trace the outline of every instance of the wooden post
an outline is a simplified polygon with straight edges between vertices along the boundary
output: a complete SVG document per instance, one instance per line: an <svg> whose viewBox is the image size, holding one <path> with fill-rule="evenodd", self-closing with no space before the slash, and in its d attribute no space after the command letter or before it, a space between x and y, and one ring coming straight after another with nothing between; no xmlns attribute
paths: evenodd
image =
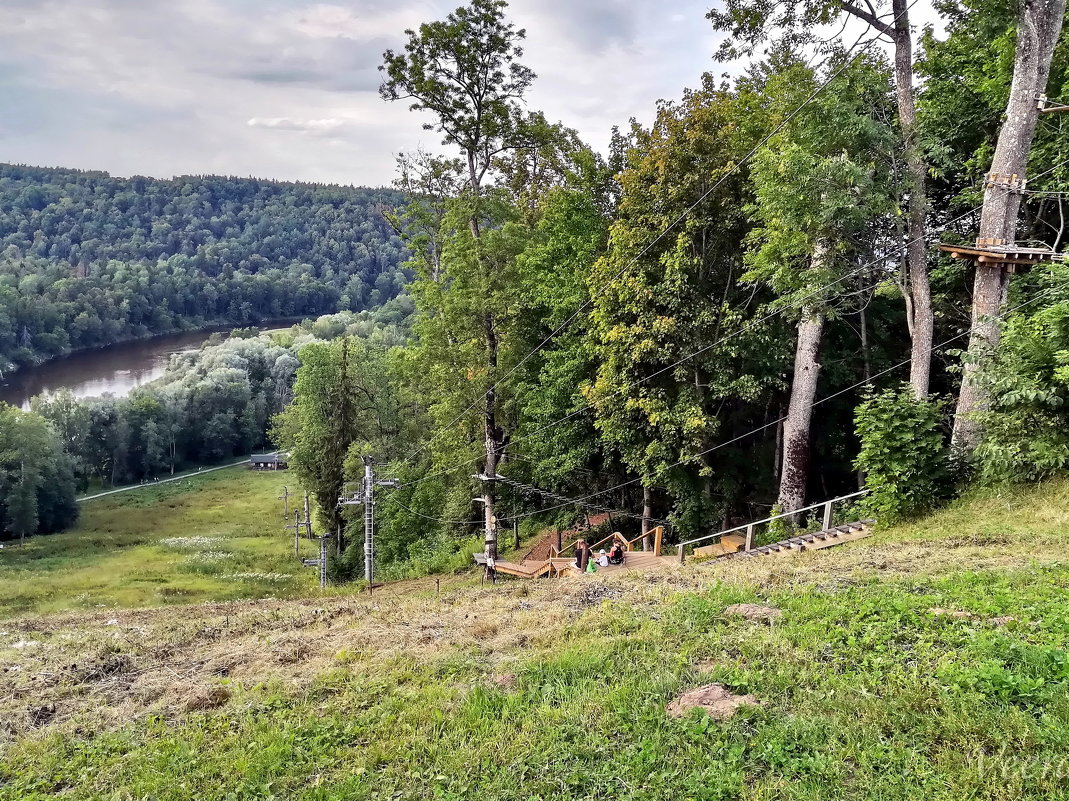
<svg viewBox="0 0 1069 801"><path fill-rule="evenodd" d="M310 518L310 501L308 492L304 492L304 514L306 531L306 535L308 538L312 538L312 530Z"/></svg>
<svg viewBox="0 0 1069 801"><path fill-rule="evenodd" d="M664 526L658 526L653 530L654 538L654 555L660 556L663 543Z"/></svg>
<svg viewBox="0 0 1069 801"><path fill-rule="evenodd" d="M278 496L280 500L283 500L284 506L284 510L283 517L284 519L288 518L288 499L289 495L288 490L288 486L284 486L282 495Z"/></svg>
<svg viewBox="0 0 1069 801"><path fill-rule="evenodd" d="M514 547L518 550L520 546L520 537L518 529L518 520L514 519L512 522L513 527L514 541Z"/></svg>
<svg viewBox="0 0 1069 801"><path fill-rule="evenodd" d="M755 530L755 526L752 523L748 525L747 524L745 544L744 550L748 551L752 549Z"/></svg>
<svg viewBox="0 0 1069 801"><path fill-rule="evenodd" d="M684 546L682 545L677 545L678 556L678 560L680 564L685 563L685 559Z"/></svg>
<svg viewBox="0 0 1069 801"><path fill-rule="evenodd" d="M823 524L823 530L827 530L831 528L832 522L833 501L829 501L824 505Z"/></svg>
<svg viewBox="0 0 1069 801"><path fill-rule="evenodd" d="M300 512L296 508L294 512L295 518L294 528L295 536L295 556L299 556L299 542L301 529Z"/></svg>

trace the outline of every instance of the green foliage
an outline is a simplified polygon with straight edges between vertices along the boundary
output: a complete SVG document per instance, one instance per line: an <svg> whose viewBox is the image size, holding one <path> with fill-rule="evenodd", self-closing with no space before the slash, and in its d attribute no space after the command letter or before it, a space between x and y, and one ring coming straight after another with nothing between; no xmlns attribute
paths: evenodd
<svg viewBox="0 0 1069 801"><path fill-rule="evenodd" d="M399 265L408 255L377 209L401 204L405 196L396 191L205 176L187 176L170 180L113 178L105 173L0 165L0 371L31 364L76 350L212 323L246 325L265 319L321 314L342 309L360 310L380 304L397 295L408 279Z"/></svg>
<svg viewBox="0 0 1069 801"><path fill-rule="evenodd" d="M22 411L0 402L0 539L20 538L37 533L50 533L63 529L77 519L78 511L75 501L75 486L71 460L63 449L63 444L56 432L41 415Z"/></svg>
<svg viewBox="0 0 1069 801"><path fill-rule="evenodd" d="M1036 481L1062 473L1069 467L1069 309L1069 300L1059 299L1051 305L1034 312L1011 315L1006 323L997 355L982 360L978 379L990 392L990 408L978 413L985 436L974 455L978 481L986 484ZM1053 280L1064 283L1064 274Z"/></svg>
<svg viewBox="0 0 1069 801"><path fill-rule="evenodd" d="M870 396L855 410L855 423L861 447L854 466L865 474L865 485L871 492L858 504L863 512L887 523L920 515L936 507L950 492L949 454L944 426L944 402L936 399L917 400L907 385L896 390L887 390Z"/></svg>

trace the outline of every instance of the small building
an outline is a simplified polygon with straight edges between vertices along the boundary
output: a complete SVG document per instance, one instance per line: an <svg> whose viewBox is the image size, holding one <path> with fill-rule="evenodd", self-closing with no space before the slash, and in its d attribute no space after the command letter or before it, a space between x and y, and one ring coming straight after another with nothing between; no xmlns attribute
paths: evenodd
<svg viewBox="0 0 1069 801"><path fill-rule="evenodd" d="M274 452L275 453L253 454L250 458L249 464L251 468L257 470L279 470L288 468L288 454L284 453Z"/></svg>

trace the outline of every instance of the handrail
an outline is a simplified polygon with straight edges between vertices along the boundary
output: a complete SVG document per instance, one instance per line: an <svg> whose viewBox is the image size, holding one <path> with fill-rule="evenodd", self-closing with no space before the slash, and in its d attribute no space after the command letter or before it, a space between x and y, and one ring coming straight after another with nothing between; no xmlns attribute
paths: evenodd
<svg viewBox="0 0 1069 801"><path fill-rule="evenodd" d="M830 527L832 507L836 503L868 494L870 490L864 489L853 493L817 503L788 512L777 514L764 519L744 524L715 533L703 536L679 543L677 547L680 563L685 561L684 547L703 541L743 531L747 532L746 550L750 548L753 534L756 526L801 514L822 507L824 508L824 528Z"/></svg>
<svg viewBox="0 0 1069 801"><path fill-rule="evenodd" d="M824 501L789 512L779 514L760 520L744 524L712 534L706 535L677 544L681 546L686 546L707 539L745 530L750 525L759 525L787 517L792 517L798 514L841 501L867 494L871 490L865 489L857 492L835 498L828 501Z"/></svg>

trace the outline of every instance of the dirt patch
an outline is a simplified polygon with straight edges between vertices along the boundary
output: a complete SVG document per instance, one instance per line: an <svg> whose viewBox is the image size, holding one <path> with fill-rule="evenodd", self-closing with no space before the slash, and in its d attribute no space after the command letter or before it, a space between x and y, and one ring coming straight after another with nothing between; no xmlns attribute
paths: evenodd
<svg viewBox="0 0 1069 801"><path fill-rule="evenodd" d="M219 685L191 687L185 694L182 705L186 712L214 709L222 706L230 699L231 693L227 687Z"/></svg>
<svg viewBox="0 0 1069 801"><path fill-rule="evenodd" d="M757 604L742 603L733 605L728 607L724 610L724 615L728 617L741 617L747 620L752 621L772 622L782 617L782 610L775 607Z"/></svg>
<svg viewBox="0 0 1069 801"><path fill-rule="evenodd" d="M761 702L752 695L735 695L721 684L710 684L684 693L667 705L667 712L673 717L684 717L691 709L698 708L703 709L716 721L726 720L733 716L740 706L760 706Z"/></svg>
<svg viewBox="0 0 1069 801"><path fill-rule="evenodd" d="M964 610L955 610L936 607L928 609L929 613L936 617L949 617L955 619L973 619L977 616L972 613Z"/></svg>
<svg viewBox="0 0 1069 801"><path fill-rule="evenodd" d="M516 687L517 681L517 677L511 673L493 674L490 678L491 683L500 689L506 691L512 690Z"/></svg>

